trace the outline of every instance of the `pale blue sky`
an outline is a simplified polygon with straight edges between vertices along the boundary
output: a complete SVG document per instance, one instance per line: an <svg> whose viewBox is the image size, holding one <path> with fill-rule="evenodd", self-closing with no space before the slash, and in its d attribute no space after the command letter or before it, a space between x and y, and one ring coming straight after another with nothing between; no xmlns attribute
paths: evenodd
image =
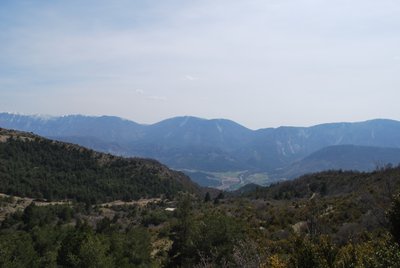
<svg viewBox="0 0 400 268"><path fill-rule="evenodd" d="M168 0L150 1L106 0L24 1L0 0L0 111L58 115L67 114L116 115L142 123L152 123L172 116L190 115L208 118L229 118L251 128L258 128L285 125L306 126L324 122L341 121L356 121L377 118L400 119L400 3L396 0L241 0Z"/></svg>

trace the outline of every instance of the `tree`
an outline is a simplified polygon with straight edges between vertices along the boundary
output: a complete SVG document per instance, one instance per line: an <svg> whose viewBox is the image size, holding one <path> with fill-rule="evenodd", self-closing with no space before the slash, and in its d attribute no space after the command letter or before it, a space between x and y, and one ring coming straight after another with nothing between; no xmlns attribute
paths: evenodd
<svg viewBox="0 0 400 268"><path fill-rule="evenodd" d="M400 244L400 194L398 194L393 200L392 205L387 214L388 216L389 221L390 225L390 231L395 241L399 244Z"/></svg>
<svg viewBox="0 0 400 268"><path fill-rule="evenodd" d="M0 234L0 267L37 267L39 259L34 249L33 245L32 240L28 233L21 231L14 232L8 233L4 233Z"/></svg>
<svg viewBox="0 0 400 268"><path fill-rule="evenodd" d="M216 198L214 200L214 204L219 204L219 201L224 198L224 196L223 192L220 192Z"/></svg>
<svg viewBox="0 0 400 268"><path fill-rule="evenodd" d="M235 246L243 239L243 231L240 224L233 218L229 217L218 211L208 212L202 217L197 225L197 229L193 236L192 241L194 249L203 255L212 259L220 266L225 261L233 261L233 255Z"/></svg>
<svg viewBox="0 0 400 268"><path fill-rule="evenodd" d="M93 234L90 234L83 240L79 248L79 267L95 268L99 267L99 268L103 267L105 268L114 266L113 261L111 257L107 255L107 253L109 246L103 238L102 241L99 237Z"/></svg>
<svg viewBox="0 0 400 268"><path fill-rule="evenodd" d="M174 228L174 234L172 238L173 242L171 249L169 252L170 260L169 267L179 267L186 263L188 263L190 259L192 259L194 254L192 244L190 240L193 231L194 225L191 212L192 210L192 197L188 194L183 194L180 198L177 207L177 218L178 222Z"/></svg>
<svg viewBox="0 0 400 268"><path fill-rule="evenodd" d="M207 192L205 196L204 201L205 203L210 201L211 199L209 192Z"/></svg>
<svg viewBox="0 0 400 268"><path fill-rule="evenodd" d="M290 261L291 267L303 268L318 267L319 267L319 262L317 253L314 246L312 242L306 238L300 237L298 237L294 240L293 245L293 251L291 255L290 256Z"/></svg>

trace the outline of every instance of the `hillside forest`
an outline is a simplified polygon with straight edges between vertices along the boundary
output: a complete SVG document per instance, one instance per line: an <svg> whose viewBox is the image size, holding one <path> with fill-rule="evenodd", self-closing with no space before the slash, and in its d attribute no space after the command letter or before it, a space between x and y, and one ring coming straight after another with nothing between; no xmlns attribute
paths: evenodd
<svg viewBox="0 0 400 268"><path fill-rule="evenodd" d="M277 183L266 187L250 187L231 193L202 188L192 183L181 173L170 170L157 162L150 160L121 158L99 153L74 145L47 140L31 134L2 130L0 146L0 185L2 193L0 197L0 267L400 267L400 202L399 189L400 167L386 166L372 172L354 172L335 170L305 175L295 180Z"/></svg>

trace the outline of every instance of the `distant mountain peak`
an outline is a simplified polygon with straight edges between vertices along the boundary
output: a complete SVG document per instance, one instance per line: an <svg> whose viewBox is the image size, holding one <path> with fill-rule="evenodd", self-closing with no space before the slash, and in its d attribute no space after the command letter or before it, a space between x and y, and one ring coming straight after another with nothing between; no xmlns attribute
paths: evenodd
<svg viewBox="0 0 400 268"><path fill-rule="evenodd" d="M310 127L285 127L251 130L233 121L225 119L206 119L193 116L180 116L167 119L150 125L139 124L132 121L113 116L99 116L69 115L58 117L51 117L51 120L41 120L39 116L34 116L0 113L0 127L32 132L44 136L83 145L90 148L118 155L147 157L156 159L175 169L180 169L213 172L243 171L267 173L270 178L299 161L328 146L350 144L360 146L385 147L400 148L400 121L384 119L374 119L366 121L353 123L330 123L317 125Z"/></svg>

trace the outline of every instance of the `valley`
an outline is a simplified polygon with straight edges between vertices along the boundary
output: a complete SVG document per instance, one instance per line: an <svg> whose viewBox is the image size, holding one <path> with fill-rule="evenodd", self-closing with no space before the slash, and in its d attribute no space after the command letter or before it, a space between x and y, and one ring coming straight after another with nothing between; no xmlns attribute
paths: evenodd
<svg viewBox="0 0 400 268"><path fill-rule="evenodd" d="M180 172L170 170L154 160L118 157L93 151L73 144L49 140L30 133L0 129L0 162L0 267L168 267L289 267L395 267L400 261L400 232L397 220L400 216L400 167L386 166L372 172L340 171L328 171L305 175L293 180L276 182L266 187L249 184L235 191L225 192L197 186ZM264 181L266 175L240 171L236 172L212 172L205 174L212 180L222 180L221 186L234 191L236 185Z"/></svg>
<svg viewBox="0 0 400 268"><path fill-rule="evenodd" d="M332 169L367 171L389 164L396 165L400 163L400 122L392 120L379 119L353 123L335 123L323 124L310 127L285 127L251 130L235 122L224 119L216 119L208 120L189 116L170 118L154 124L146 125L112 116L93 117L80 115L75 115L56 117L46 117L0 113L0 127L32 132L52 139L81 145L91 149L119 156L150 158L155 159L175 170L182 170L200 185L227 190L235 190L248 183L267 185L282 180L292 179L304 174Z"/></svg>
<svg viewBox="0 0 400 268"><path fill-rule="evenodd" d="M219 172L212 172L193 170L180 170L187 175L195 182L204 187L212 187L220 190L229 191L234 191L248 184L254 184L262 186L266 186L284 180L283 178L278 178L274 179L269 177L267 173L253 173L247 170L243 171Z"/></svg>

